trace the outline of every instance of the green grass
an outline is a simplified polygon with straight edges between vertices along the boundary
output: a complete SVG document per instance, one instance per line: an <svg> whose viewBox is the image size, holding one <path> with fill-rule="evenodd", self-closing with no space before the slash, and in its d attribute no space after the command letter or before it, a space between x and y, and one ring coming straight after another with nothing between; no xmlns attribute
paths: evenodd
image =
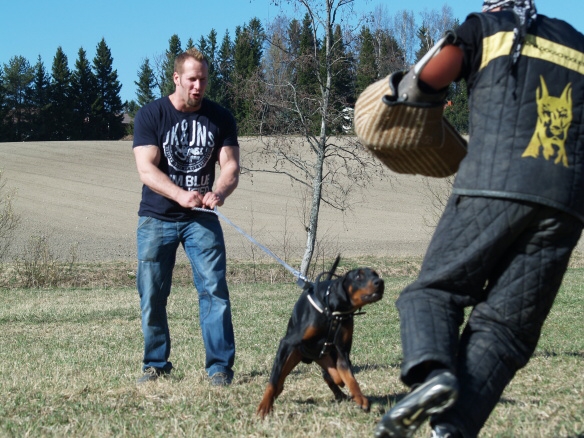
<svg viewBox="0 0 584 438"><path fill-rule="evenodd" d="M336 403L317 366L300 364L287 379L284 391L276 402L274 414L262 421L254 414L264 391L277 347L300 290L290 279L281 283L230 281L237 348L236 376L232 386L227 388L211 388L206 380L196 294L186 281L178 282L171 295L168 308L173 345L171 359L175 366L172 377L138 388L134 382L140 375L142 344L138 295L133 286L117 286L38 290L13 288L0 290L1 370L0 436L170 437L368 437L383 413L407 390L398 380L401 355L398 320L394 302L402 288L414 278L420 260L347 260L345 267L366 263L382 271L386 282L386 295L382 301L367 307L365 315L357 317L352 358L356 376L364 392L372 402L371 413L363 413L351 402ZM584 301L583 268L579 266L569 270L534 357L509 386L481 435L485 437L584 437ZM429 430L425 425L418 436L429 436Z"/></svg>

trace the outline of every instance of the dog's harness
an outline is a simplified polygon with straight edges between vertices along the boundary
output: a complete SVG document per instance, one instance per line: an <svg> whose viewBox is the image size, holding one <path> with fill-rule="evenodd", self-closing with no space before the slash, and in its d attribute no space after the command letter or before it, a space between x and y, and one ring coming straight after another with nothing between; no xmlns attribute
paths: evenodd
<svg viewBox="0 0 584 438"><path fill-rule="evenodd" d="M341 323L344 321L353 319L354 315L356 314L356 310L342 311L331 311L328 305L328 297L330 293L330 285L325 294L326 305L323 305L314 292L310 292L307 294L307 298L310 303L317 311L325 316L329 321L329 327L328 334L322 349L319 355L319 359L328 354L329 354L335 344L335 341L341 327ZM364 314L366 312L359 312L358 315Z"/></svg>
<svg viewBox="0 0 584 438"><path fill-rule="evenodd" d="M317 311L325 316L330 322L327 338L319 355L319 359L330 353L335 344L336 339L341 327L341 323L348 320L352 320L355 315L361 315L366 313L361 310L357 313L357 309L353 309L345 311L331 311L329 304L330 289L331 285L328 286L324 297L325 303L323 304L320 299L316 296L315 292L318 288L320 277L324 274L320 274L317 278L315 284L307 293L307 298L310 303ZM333 276L340 259L338 256L327 276L327 281L331 280Z"/></svg>

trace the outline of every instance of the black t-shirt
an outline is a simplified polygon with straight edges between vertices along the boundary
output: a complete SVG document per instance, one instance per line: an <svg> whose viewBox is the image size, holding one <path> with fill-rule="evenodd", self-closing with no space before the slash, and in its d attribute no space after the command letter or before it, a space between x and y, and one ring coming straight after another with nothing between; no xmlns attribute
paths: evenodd
<svg viewBox="0 0 584 438"><path fill-rule="evenodd" d="M169 176L174 183L185 190L197 191L203 195L212 190L215 177L215 166L217 162L219 151L222 146L238 146L236 123L230 112L212 101L204 99L200 110L193 112L183 112L176 110L167 96L146 105L138 111L134 121L134 136L133 147L151 145L158 146L162 154L158 168ZM163 220L178 221L191 219L200 213L182 207L177 203L154 192L144 184L139 212L139 216L150 216Z"/></svg>

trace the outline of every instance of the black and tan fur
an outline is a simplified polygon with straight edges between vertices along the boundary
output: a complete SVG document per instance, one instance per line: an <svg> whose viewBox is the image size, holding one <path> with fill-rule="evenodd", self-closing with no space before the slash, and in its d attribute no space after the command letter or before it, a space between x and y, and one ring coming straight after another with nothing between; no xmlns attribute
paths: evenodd
<svg viewBox="0 0 584 438"><path fill-rule="evenodd" d="M259 416L264 417L272 411L274 402L282 391L286 377L301 361L307 363L315 362L322 367L324 379L334 394L336 401L349 398L339 387L347 387L351 397L364 411L369 411L369 401L363 394L352 372L350 358L353 336L353 313L368 304L376 302L382 298L384 290L384 282L375 271L368 268L353 269L343 276L331 280L332 272L327 280L306 286L294 307L285 335L281 340L273 366L269 382L257 410Z"/></svg>

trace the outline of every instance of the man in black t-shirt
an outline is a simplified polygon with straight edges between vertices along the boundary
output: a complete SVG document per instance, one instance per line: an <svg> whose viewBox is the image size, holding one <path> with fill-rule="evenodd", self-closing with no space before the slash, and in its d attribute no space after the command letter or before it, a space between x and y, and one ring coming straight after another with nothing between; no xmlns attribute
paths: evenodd
<svg viewBox="0 0 584 438"><path fill-rule="evenodd" d="M235 119L227 110L204 97L208 76L208 63L197 49L190 49L176 57L174 68L175 93L142 107L135 117L133 149L139 175L143 185L137 233L138 267L137 272L137 286L140 297L144 342L143 375L137 383L143 383L155 380L161 375L170 373L173 364L169 361L171 343L166 308L178 246L182 245L192 266L193 278L199 297L199 318L206 353L205 366L212 385L223 386L230 384L233 377L235 346L228 289L226 281L226 256L222 230L217 215L194 209L213 209L224 204L225 199L236 189L239 179L239 149ZM221 171L215 182L215 166L218 162Z"/></svg>

